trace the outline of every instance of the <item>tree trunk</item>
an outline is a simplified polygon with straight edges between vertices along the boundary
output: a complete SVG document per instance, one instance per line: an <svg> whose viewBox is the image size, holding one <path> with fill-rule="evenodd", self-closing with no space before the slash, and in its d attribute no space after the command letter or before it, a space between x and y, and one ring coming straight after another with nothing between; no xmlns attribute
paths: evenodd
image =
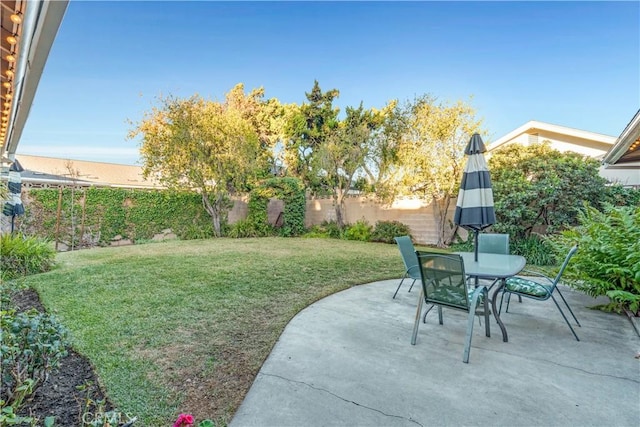
<svg viewBox="0 0 640 427"><path fill-rule="evenodd" d="M446 248L451 243L452 233L447 233L446 226L448 209L450 205L451 197L446 196L441 199L434 199L432 203L435 222L438 240L437 241L437 247L442 248Z"/></svg>
<svg viewBox="0 0 640 427"><path fill-rule="evenodd" d="M211 217L214 230L214 237L221 237L220 210L220 197L216 197L216 199L213 204L211 202L207 193L203 191L202 195L202 199L204 207Z"/></svg>
<svg viewBox="0 0 640 427"><path fill-rule="evenodd" d="M336 216L336 221L339 228L342 229L344 228L344 193L342 190L338 190L335 194L334 201L334 205Z"/></svg>

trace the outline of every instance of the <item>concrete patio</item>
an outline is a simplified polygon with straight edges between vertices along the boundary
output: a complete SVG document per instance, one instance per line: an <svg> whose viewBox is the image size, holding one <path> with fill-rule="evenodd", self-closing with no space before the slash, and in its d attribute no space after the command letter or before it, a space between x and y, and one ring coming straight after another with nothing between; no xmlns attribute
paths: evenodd
<svg viewBox="0 0 640 427"><path fill-rule="evenodd" d="M509 313L501 314L509 334L509 342L503 342L498 326L492 316L491 338L484 337L484 326L475 325L469 365L462 362L466 321L465 313L445 309L443 326L438 325L436 310L428 315L426 324L421 324L416 345L410 345L418 293L417 287L409 294L404 284L396 299L391 299L398 280L389 280L358 286L323 299L303 310L288 324L229 426L438 426L442 425L541 426L638 426L640 422L640 360L635 357L640 350L640 340L626 317L589 309L597 300L561 287L582 326L576 329L581 341L576 341L552 301L540 302L525 299L522 305L513 300Z"/></svg>

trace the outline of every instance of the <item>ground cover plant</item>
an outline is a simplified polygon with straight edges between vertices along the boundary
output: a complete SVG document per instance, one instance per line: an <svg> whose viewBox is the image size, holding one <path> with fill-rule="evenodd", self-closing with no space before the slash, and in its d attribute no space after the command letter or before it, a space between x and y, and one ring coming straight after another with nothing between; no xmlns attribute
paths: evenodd
<svg viewBox="0 0 640 427"><path fill-rule="evenodd" d="M275 238L179 241L115 248L104 248L58 254L59 267L53 271L23 279L25 284L37 290L45 307L57 316L69 331L74 349L90 359L112 404L124 413L139 416L136 424L149 426L172 425L179 413L191 413L198 419L212 418L218 425L227 422L240 404L260 367L288 321L299 311L318 299L353 285L399 276L404 269L396 245L328 239Z"/></svg>

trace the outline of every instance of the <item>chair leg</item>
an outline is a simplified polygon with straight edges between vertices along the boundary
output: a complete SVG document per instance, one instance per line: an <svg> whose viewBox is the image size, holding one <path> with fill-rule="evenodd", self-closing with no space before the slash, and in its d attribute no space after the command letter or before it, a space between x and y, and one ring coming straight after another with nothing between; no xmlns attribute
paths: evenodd
<svg viewBox="0 0 640 427"><path fill-rule="evenodd" d="M475 293L473 297L470 306L467 323L467 330L465 340L465 346L463 354L463 362L468 363L469 359L470 349L473 332L474 320L479 294ZM490 336L489 323L490 325L488 314L489 313L487 304L488 296L486 289L485 288L483 292L484 296L485 316L486 332L487 336Z"/></svg>
<svg viewBox="0 0 640 427"><path fill-rule="evenodd" d="M412 292L411 291L417 279L414 279L408 291L408 292Z"/></svg>
<svg viewBox="0 0 640 427"><path fill-rule="evenodd" d="M475 315L474 310L470 310L468 316L467 328L465 340L465 345L463 355L463 362L468 364L470 351L471 342L473 331L474 319Z"/></svg>
<svg viewBox="0 0 640 427"><path fill-rule="evenodd" d="M554 302L556 306L560 312L566 323L569 327L570 329L577 341L580 341L577 335L560 306L557 302L557 301L553 295L551 295L551 297Z"/></svg>
<svg viewBox="0 0 640 427"><path fill-rule="evenodd" d="M502 306L505 293L508 293L503 290L501 293L500 305L498 311L498 315L502 314L501 313ZM496 296L497 295L494 295L494 299ZM509 293L508 298L510 295Z"/></svg>
<svg viewBox="0 0 640 427"><path fill-rule="evenodd" d="M405 275L402 279L397 288L393 296L393 298L394 300L400 288L401 287L403 282L407 276L406 277L406 273Z"/></svg>
<svg viewBox="0 0 640 427"><path fill-rule="evenodd" d="M421 313L424 301L424 297L423 292L421 289L416 315L411 342L412 345L415 345L420 321Z"/></svg>
<svg viewBox="0 0 640 427"><path fill-rule="evenodd" d="M443 313L442 306L438 306L439 324L442 325L443 325Z"/></svg>
<svg viewBox="0 0 640 427"><path fill-rule="evenodd" d="M423 316L423 323L426 323L426 318L428 314L435 305L432 304L425 312Z"/></svg>
<svg viewBox="0 0 640 427"><path fill-rule="evenodd" d="M581 326L578 320L570 307L568 303L561 292L559 288L556 285L556 290L561 297L564 303L568 309L575 321L577 325L577 326L581 327Z"/></svg>
<svg viewBox="0 0 640 427"><path fill-rule="evenodd" d="M486 336L490 338L490 318L489 301L488 292L487 290L484 296L484 302L485 322L485 328Z"/></svg>

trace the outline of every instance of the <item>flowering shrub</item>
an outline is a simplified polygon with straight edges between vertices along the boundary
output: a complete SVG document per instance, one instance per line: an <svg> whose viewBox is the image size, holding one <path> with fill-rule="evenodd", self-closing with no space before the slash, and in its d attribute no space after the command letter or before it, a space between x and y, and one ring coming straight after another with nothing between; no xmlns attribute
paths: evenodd
<svg viewBox="0 0 640 427"><path fill-rule="evenodd" d="M194 425L195 420L193 416L194 415L181 413L173 425L173 427L190 427ZM214 427L214 423L212 421L207 419L202 421L198 423L198 427Z"/></svg>

